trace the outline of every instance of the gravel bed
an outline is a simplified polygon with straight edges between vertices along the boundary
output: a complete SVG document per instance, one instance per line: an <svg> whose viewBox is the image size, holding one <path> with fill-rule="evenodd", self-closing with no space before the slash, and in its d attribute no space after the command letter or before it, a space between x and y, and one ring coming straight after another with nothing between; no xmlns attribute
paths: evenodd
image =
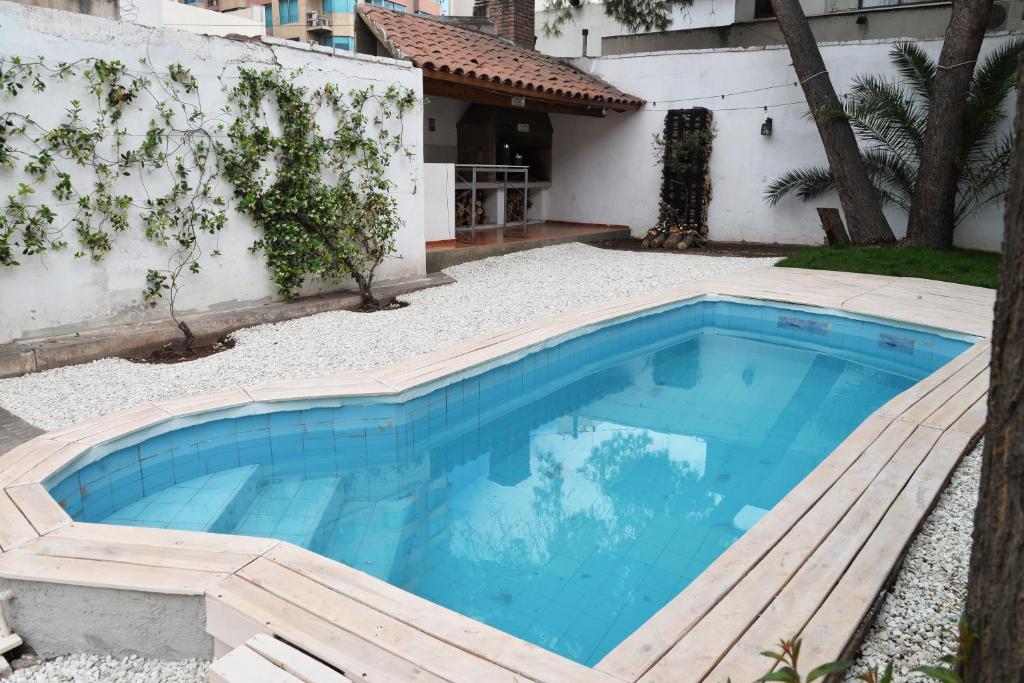
<svg viewBox="0 0 1024 683"><path fill-rule="evenodd" d="M446 270L458 283L405 295L411 306L399 310L370 314L337 311L235 332L236 348L191 362L171 365L136 364L122 359L109 359L0 381L0 405L41 429L56 429L83 419L146 402L279 379L312 377L341 371L373 368L441 348L471 337L563 311L576 311L607 301L774 264L776 258L741 258L619 252L577 244L566 244L468 263Z"/></svg>
<svg viewBox="0 0 1024 683"><path fill-rule="evenodd" d="M195 660L177 661L148 660L135 656L121 659L96 655L76 654L56 658L32 667L16 671L12 677L5 679L6 683L207 683L207 663Z"/></svg>
<svg viewBox="0 0 1024 683"><path fill-rule="evenodd" d="M893 663L895 681L925 680L921 674L910 674L913 668L923 665L939 665L942 656L956 652L958 625L966 594L975 510L977 506L983 442L963 459L912 543L892 589L886 596L847 680L872 667L883 670L888 662Z"/></svg>

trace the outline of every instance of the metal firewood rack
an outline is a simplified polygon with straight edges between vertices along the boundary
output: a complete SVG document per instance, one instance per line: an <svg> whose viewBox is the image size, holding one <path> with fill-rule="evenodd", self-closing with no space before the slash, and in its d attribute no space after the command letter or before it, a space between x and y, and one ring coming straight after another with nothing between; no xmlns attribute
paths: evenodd
<svg viewBox="0 0 1024 683"><path fill-rule="evenodd" d="M469 192L469 225L455 225L456 240L460 242L475 243L477 230L500 229L503 236L525 238L527 234L529 195L529 167L512 165L456 164L455 169L455 192ZM489 191L497 191L497 221L492 223L478 223L476 207L479 195ZM509 190L522 192L522 217L514 223L507 223L507 199Z"/></svg>

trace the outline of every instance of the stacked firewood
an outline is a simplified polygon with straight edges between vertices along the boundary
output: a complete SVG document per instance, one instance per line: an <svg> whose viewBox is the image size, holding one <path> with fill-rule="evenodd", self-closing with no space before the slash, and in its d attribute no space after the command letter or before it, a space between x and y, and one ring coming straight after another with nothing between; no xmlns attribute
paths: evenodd
<svg viewBox="0 0 1024 683"><path fill-rule="evenodd" d="M706 245L706 237L698 230L683 225L676 210L662 202L659 220L657 224L647 232L641 242L641 246L646 249L673 249L682 251L694 247L702 247Z"/></svg>
<svg viewBox="0 0 1024 683"><path fill-rule="evenodd" d="M455 219L456 225L463 226L474 224L472 219L474 210L476 214L475 225L481 225L486 223L486 216L482 202L478 200L474 203L472 200L472 192L468 191L462 191L457 194L455 205Z"/></svg>
<svg viewBox="0 0 1024 683"><path fill-rule="evenodd" d="M506 222L511 223L522 222L524 213L524 194L520 191L510 191L506 193L505 207L506 205Z"/></svg>

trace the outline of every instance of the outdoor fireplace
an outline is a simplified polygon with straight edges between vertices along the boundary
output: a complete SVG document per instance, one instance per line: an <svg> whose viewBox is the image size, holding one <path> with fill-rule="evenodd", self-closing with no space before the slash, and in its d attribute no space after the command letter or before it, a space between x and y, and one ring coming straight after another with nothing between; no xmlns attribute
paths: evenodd
<svg viewBox="0 0 1024 683"><path fill-rule="evenodd" d="M457 159L460 164L529 166L530 181L549 181L551 174L552 127L547 113L473 104L469 107L457 125L458 141Z"/></svg>

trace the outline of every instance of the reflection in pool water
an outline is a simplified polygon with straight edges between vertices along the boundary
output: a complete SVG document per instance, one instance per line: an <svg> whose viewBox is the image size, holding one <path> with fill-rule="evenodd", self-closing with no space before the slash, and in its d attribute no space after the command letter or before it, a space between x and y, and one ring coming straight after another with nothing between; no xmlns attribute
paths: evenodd
<svg viewBox="0 0 1024 683"><path fill-rule="evenodd" d="M966 347L966 342L859 321L764 306L711 302L694 304L601 329L398 402L296 406L286 411L226 417L125 443L50 488L76 519L273 537L299 544L580 662L594 664L679 592L789 491L874 410Z"/></svg>

